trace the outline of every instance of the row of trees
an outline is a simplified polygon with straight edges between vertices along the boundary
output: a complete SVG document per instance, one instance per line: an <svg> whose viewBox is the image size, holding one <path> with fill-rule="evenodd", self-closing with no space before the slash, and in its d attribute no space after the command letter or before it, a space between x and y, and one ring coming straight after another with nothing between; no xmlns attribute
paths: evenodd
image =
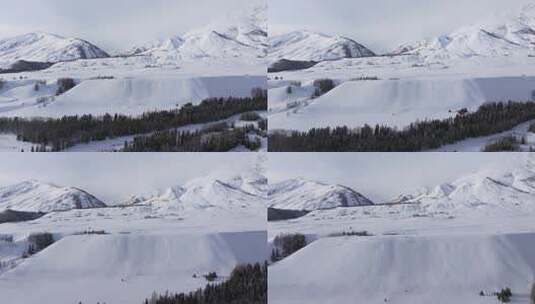
<svg viewBox="0 0 535 304"><path fill-rule="evenodd" d="M258 150L261 145L260 138L251 139L248 134L259 132L254 126L250 125L242 128L228 128L214 132L207 130L188 132L173 130L158 131L151 135L135 137L132 143L125 142L123 152L219 152L225 152L241 145L252 151Z"/></svg>
<svg viewBox="0 0 535 304"><path fill-rule="evenodd" d="M348 151L374 151L378 152L405 151L420 151L438 148L447 144L451 144L464 139L489 135L499 133L510 129L524 122L535 119L535 102L511 102L489 103L481 106L475 113L460 114L455 117L442 120L428 120L414 123L404 129L400 130L386 126L377 125L373 127L366 125L360 128L352 129L347 127L325 128L317 128L304 132L293 132L289 133L275 132L269 136L269 151L277 152L314 151L320 152L325 151L341 152Z"/></svg>
<svg viewBox="0 0 535 304"><path fill-rule="evenodd" d="M194 292L186 293L158 295L154 294L151 298L144 301L144 304L267 304L267 263L261 264L258 263L253 265L250 264L237 266L232 272L228 280L219 284L209 284L204 288Z"/></svg>
<svg viewBox="0 0 535 304"><path fill-rule="evenodd" d="M162 131L192 124L207 123L228 118L234 115L252 111L267 110L267 94L257 92L254 98L216 98L204 100L198 105L187 104L175 110L151 112L145 113L138 117L131 117L118 114L113 115L108 114L101 116L86 115L67 116L57 119L46 119L0 118L0 132L16 134L19 140L49 147L53 151L60 151L79 143L87 143L93 141L99 141L124 136L149 133L157 131Z"/></svg>
<svg viewBox="0 0 535 304"><path fill-rule="evenodd" d="M299 250L307 246L307 241L305 235L298 233L293 234L284 234L276 236L273 242L273 247L271 257L271 262L276 262L281 260L289 256Z"/></svg>

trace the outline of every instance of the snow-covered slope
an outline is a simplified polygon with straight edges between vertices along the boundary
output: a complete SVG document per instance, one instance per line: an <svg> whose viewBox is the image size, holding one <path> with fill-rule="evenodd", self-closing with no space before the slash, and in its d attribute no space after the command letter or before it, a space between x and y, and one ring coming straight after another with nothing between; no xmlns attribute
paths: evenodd
<svg viewBox="0 0 535 304"><path fill-rule="evenodd" d="M0 93L0 98L6 98L6 103L0 103L0 113L7 116L39 117L60 117L67 115L87 114L100 115L107 113L120 113L130 115L139 115L148 111L174 109L188 103L198 104L205 99L215 97L250 97L253 88L266 86L266 76L232 76L210 77L154 77L148 76L132 78L128 77L117 79L100 79L80 80L80 84L60 96L55 96L55 83L44 86L38 91L33 90L34 83L27 81L12 89ZM51 96L45 104L39 102L38 97Z"/></svg>
<svg viewBox="0 0 535 304"><path fill-rule="evenodd" d="M54 303L115 303L119 304L140 303L155 291L159 293L172 292L188 292L204 286L209 282L202 276L210 272L226 277L237 264L263 262L266 257L266 232L204 233L200 230L195 233L184 233L177 229L173 233L165 234L142 233L66 236L40 253L25 260L13 270L0 275L0 291L4 297L9 297L9 303L17 304L38 303L45 299Z"/></svg>
<svg viewBox="0 0 535 304"><path fill-rule="evenodd" d="M460 28L450 34L440 36L426 41L418 42L414 44L406 44L399 47L392 52L395 54L418 54L429 60L443 60L463 58L468 58L476 56L486 56L490 57L499 56L508 56L518 54L533 54L535 51L535 5L529 5L523 8L519 16L503 24L479 24Z"/></svg>
<svg viewBox="0 0 535 304"><path fill-rule="evenodd" d="M339 207L349 207L373 205L372 201L350 188L339 185L331 185L299 178L285 181L271 185L268 197L269 206L273 208L291 210L303 210L310 211L314 210L331 209Z"/></svg>
<svg viewBox="0 0 535 304"><path fill-rule="evenodd" d="M345 58L353 58L374 56L375 54L364 46L351 39L339 36L331 36L320 32L304 31L295 31L285 34L273 36L269 38L269 44L268 57L270 62L274 62L278 60L283 59L302 61L316 61L335 60Z"/></svg>
<svg viewBox="0 0 535 304"><path fill-rule="evenodd" d="M464 108L474 111L486 102L495 102L513 100L521 102L531 100L535 83L535 77L496 77L478 78L462 77L429 77L418 79L410 78L367 81L344 81L338 86L326 94L316 99L304 98L303 94L310 92L311 82L303 82L302 87L296 88L288 95L284 88L269 89L270 98L269 105L271 109L279 109L292 108L285 111L272 113L269 118L269 130L281 129L307 131L312 128L319 128L345 125L349 127L361 127L365 124L374 125L387 125L394 127L403 128L418 120L429 119L444 119L456 115L457 111ZM287 106L299 101L303 106L296 109Z"/></svg>
<svg viewBox="0 0 535 304"><path fill-rule="evenodd" d="M267 6L265 5L254 6L251 10L245 10L245 14L223 20L214 21L202 28L191 31L181 35L155 41L143 46L135 47L128 53L134 55L147 55L157 58L162 63L186 60L196 60L206 58L214 59L231 58L262 58L266 55L267 41Z"/></svg>
<svg viewBox="0 0 535 304"><path fill-rule="evenodd" d="M476 233L460 235L420 236L384 236L368 238L357 237L325 238L318 240L291 256L271 266L269 270L269 295L270 303L282 304L299 303L357 303L359 298L366 303L490 303L499 303L493 294L508 286L513 292L512 303L528 303L527 296L534 279L535 265L535 233L495 235ZM479 296L481 290L488 296Z"/></svg>
<svg viewBox="0 0 535 304"><path fill-rule="evenodd" d="M104 203L92 195L80 189L69 187L60 187L55 185L43 183L36 181L26 181L10 186L0 187L0 211L8 209L17 211L38 212L44 212L63 211L75 209L97 208L106 207Z"/></svg>
<svg viewBox="0 0 535 304"><path fill-rule="evenodd" d="M75 38L68 38L53 34L40 32L36 32L2 40L0 40L0 66L7 66L19 60L42 62L56 62L80 59L88 59L110 57L107 53L96 46L87 41Z"/></svg>

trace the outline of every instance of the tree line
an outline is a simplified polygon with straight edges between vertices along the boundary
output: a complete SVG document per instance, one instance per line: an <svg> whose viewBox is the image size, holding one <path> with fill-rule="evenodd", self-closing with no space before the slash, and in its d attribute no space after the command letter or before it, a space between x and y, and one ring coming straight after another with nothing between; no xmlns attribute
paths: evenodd
<svg viewBox="0 0 535 304"><path fill-rule="evenodd" d="M253 265L250 264L237 266L232 272L228 280L219 284L209 284L205 287L189 293L183 293L173 294L167 293L163 295L158 295L154 294L150 299L147 299L142 303L147 304L267 304L267 263L261 264L258 263Z"/></svg>
<svg viewBox="0 0 535 304"><path fill-rule="evenodd" d="M53 151L60 151L80 143L88 143L92 141L100 141L124 136L148 133L167 130L193 124L200 124L225 119L237 114L254 111L267 110L267 93L255 91L253 97L245 98L213 98L202 101L199 105L187 104L178 109L162 111L147 112L137 117L131 117L119 114L112 115L106 114L102 116L84 115L65 116L61 118L33 118L29 119L16 117L12 118L0 118L0 133L11 133L16 135L18 140L35 143L40 146L34 150L43 151L45 147Z"/></svg>
<svg viewBox="0 0 535 304"><path fill-rule="evenodd" d="M189 131L169 130L159 131L149 135L138 136L134 138L133 143L125 142L122 152L221 152L226 152L241 145L252 151L258 150L261 146L260 138L258 133L263 133L251 125L239 128L229 127L225 123L221 130L213 130L211 127L205 130ZM258 134L254 139L249 136L251 134Z"/></svg>
<svg viewBox="0 0 535 304"><path fill-rule="evenodd" d="M362 152L410 152L434 149L469 138L491 135L509 130L524 122L535 119L535 102L516 102L510 101L484 104L476 111L471 113L466 111L460 112L456 117L440 120L427 120L413 123L401 130L383 125L377 125L373 127L366 125L360 128L352 129L346 126L331 128L315 128L305 132L294 131L290 132L275 132L269 135L269 152L288 152L309 151L324 152L328 151L339 152L357 151Z"/></svg>

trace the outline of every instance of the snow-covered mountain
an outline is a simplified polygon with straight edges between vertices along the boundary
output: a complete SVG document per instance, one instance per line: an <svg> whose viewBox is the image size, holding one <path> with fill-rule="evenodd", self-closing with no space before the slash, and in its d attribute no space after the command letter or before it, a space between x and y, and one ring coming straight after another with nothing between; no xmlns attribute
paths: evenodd
<svg viewBox="0 0 535 304"><path fill-rule="evenodd" d="M400 46L391 53L396 54L417 54L425 58L432 60L442 60L462 58L468 58L476 56L484 56L488 57L501 56L509 56L518 54L523 55L533 54L535 50L535 5L528 5L523 8L519 16L508 21L502 24L479 24L463 27L449 34L444 35L431 39L410 44L405 44Z"/></svg>
<svg viewBox="0 0 535 304"><path fill-rule="evenodd" d="M410 203L419 204L423 212L438 213L443 212L465 214L472 212L481 212L493 214L514 213L530 213L535 212L535 158L531 156L520 166L511 170L507 170L500 172L489 172L485 170L462 177L452 182L442 184L416 195L405 195L395 203Z"/></svg>
<svg viewBox="0 0 535 304"><path fill-rule="evenodd" d="M372 201L361 194L348 187L337 185L326 184L301 178L297 178L270 185L268 196L268 202L270 207L278 209L293 210L302 210L309 211L327 209L331 209L339 207L349 207L373 205Z"/></svg>
<svg viewBox="0 0 535 304"><path fill-rule="evenodd" d="M182 186L175 186L148 195L132 197L126 204L129 205L150 205L153 207L168 210L188 211L189 210L201 210L209 208L219 208L228 210L246 208L265 208L265 195L267 187L267 180L265 177L257 176L253 178L247 175L239 175L226 178L210 176L195 179L186 183Z"/></svg>
<svg viewBox="0 0 535 304"><path fill-rule="evenodd" d="M75 38L68 38L53 34L41 32L35 32L6 39L0 40L0 66L7 66L17 61L21 60L37 62L57 62L81 59L104 58L109 56L106 52L87 41Z"/></svg>
<svg viewBox="0 0 535 304"><path fill-rule="evenodd" d="M354 58L376 56L373 52L364 46L351 39L340 36L333 36L316 32L303 30L301 31L295 31L281 35L271 36L269 39L269 45L268 56L270 61L273 62L283 59L299 61L318 61L335 60L345 58Z"/></svg>
<svg viewBox="0 0 535 304"><path fill-rule="evenodd" d="M106 207L104 203L92 195L80 189L69 187L62 187L51 184L44 183L32 180L23 182L13 185L0 188L0 212L9 209L17 211L36 212L44 212L63 211L77 209L97 208Z"/></svg>
<svg viewBox="0 0 535 304"><path fill-rule="evenodd" d="M147 45L137 46L127 53L130 55L144 55L156 58L161 62L174 62L184 60L195 60L205 58L213 58L217 59L226 58L262 58L266 56L267 48L267 5L260 5L253 8L242 15L213 22L202 28L190 31L184 34L148 43Z"/></svg>

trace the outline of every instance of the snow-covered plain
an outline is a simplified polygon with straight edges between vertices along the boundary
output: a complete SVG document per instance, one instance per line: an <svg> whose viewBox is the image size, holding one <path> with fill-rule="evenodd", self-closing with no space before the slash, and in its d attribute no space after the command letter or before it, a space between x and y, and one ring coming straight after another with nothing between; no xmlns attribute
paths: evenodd
<svg viewBox="0 0 535 304"><path fill-rule="evenodd" d="M535 281L535 225L535 165L533 156L516 155L518 162L512 168L493 169L487 168L431 189L426 189L416 194L404 194L391 202L377 205L315 210L297 219L268 223L270 243L276 235L298 232L307 235L313 242L289 257L270 266L269 279L269 298L274 303L344 303L356 300L371 303L438 303L498 303L493 293L509 286L513 292L512 303L527 303L531 286ZM367 231L368 236L335 236L345 232L358 232ZM488 296L479 296L481 290Z"/></svg>

